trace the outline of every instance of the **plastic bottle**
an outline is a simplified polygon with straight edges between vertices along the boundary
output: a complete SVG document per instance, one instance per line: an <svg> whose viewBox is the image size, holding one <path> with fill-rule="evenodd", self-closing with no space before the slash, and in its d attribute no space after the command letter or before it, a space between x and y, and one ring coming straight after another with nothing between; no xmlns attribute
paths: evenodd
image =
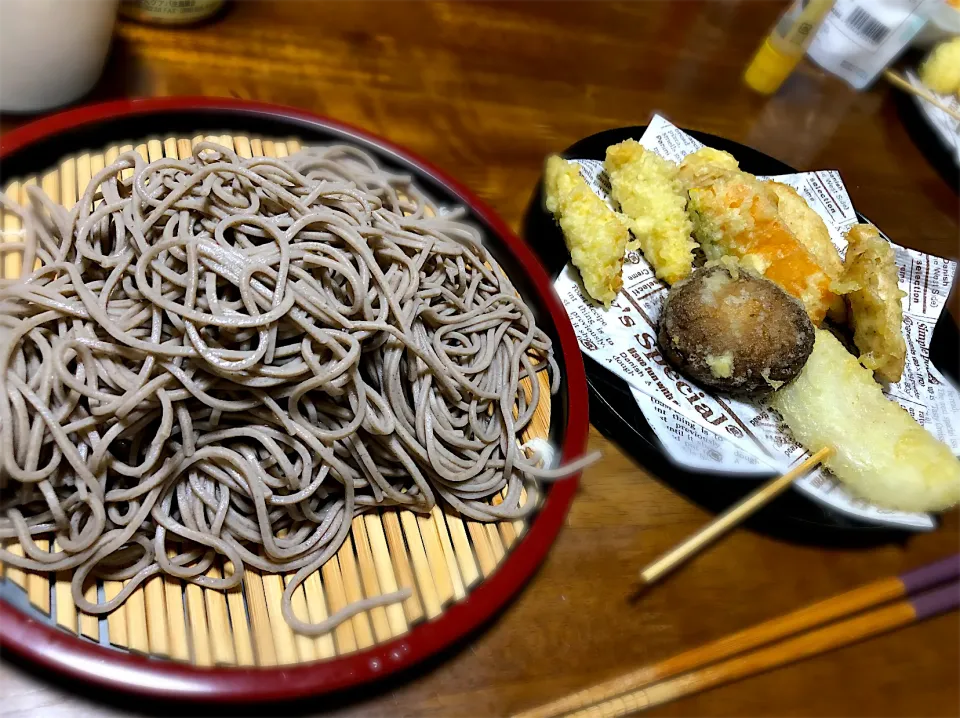
<svg viewBox="0 0 960 718"><path fill-rule="evenodd" d="M758 50L744 73L744 82L758 93L769 95L775 92L793 71L803 56L814 35L835 3L835 0L796 0L780 19Z"/></svg>

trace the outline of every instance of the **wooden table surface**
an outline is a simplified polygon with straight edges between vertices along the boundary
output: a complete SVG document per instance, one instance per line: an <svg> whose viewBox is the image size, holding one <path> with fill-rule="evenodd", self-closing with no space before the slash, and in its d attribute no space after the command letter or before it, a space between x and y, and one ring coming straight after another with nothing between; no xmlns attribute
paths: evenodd
<svg viewBox="0 0 960 718"><path fill-rule="evenodd" d="M856 206L901 244L952 257L958 256L958 199L955 174L937 174L906 129L892 89L882 85L859 95L810 67L803 67L774 98L761 98L742 87L739 74L783 6L782 2L658 1L612 3L236 2L215 22L191 29L165 29L123 22L103 79L88 99L184 94L240 97L300 107L363 127L419 153L470 186L517 229L545 156L601 129L645 123L655 110L677 123L749 144L802 169L840 169ZM565 527L539 573L499 618L471 640L400 679L339 697L311 700L290 708L290 713L360 716L503 716L880 577L893 574L958 549L958 512L947 513L938 532L867 547L800 545L741 529L633 604L626 601L637 569L702 525L710 515L667 487L594 430L590 446L604 450L604 459L587 471ZM955 612L877 639L657 708L656 715L957 715L960 711L960 621ZM49 677L6 662L0 664L0 717L121 715L154 707L65 689ZM5 130L31 118L3 116Z"/></svg>

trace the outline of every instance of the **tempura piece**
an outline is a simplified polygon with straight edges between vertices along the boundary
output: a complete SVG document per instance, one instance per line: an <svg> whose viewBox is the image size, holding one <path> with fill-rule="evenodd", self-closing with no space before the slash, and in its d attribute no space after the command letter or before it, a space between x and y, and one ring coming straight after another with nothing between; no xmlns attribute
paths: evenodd
<svg viewBox="0 0 960 718"><path fill-rule="evenodd" d="M546 207L554 215L560 226L573 263L579 271L585 288L589 295L606 306L610 305L622 287L621 272L629 234L626 223L593 192L581 176L576 165L557 156L552 156L547 159L544 182Z"/></svg>
<svg viewBox="0 0 960 718"><path fill-rule="evenodd" d="M817 330L814 349L799 376L773 395L771 405L780 412L794 437L811 453L829 445L836 452L823 463L855 493L878 506L907 511L938 511L960 503L960 464L948 448L919 425L901 407L885 398L870 372L857 361L829 331Z"/></svg>
<svg viewBox="0 0 960 718"><path fill-rule="evenodd" d="M729 153L708 147L704 147L684 157L679 167L679 178L686 189L704 186L731 171L739 171L739 165L734 156Z"/></svg>
<svg viewBox="0 0 960 718"><path fill-rule="evenodd" d="M693 275L671 287L661 313L658 338L663 355L676 369L703 386L736 393L770 392L797 376L811 351L814 343L814 327L801 304L769 280L722 266L710 266L695 270Z"/></svg>
<svg viewBox="0 0 960 718"><path fill-rule="evenodd" d="M688 276L693 267L693 251L697 244L691 239L692 224L685 211L687 195L678 178L677 165L645 149L636 140L627 140L607 148L605 168L611 183L611 196L629 222L636 242L660 279L672 284ZM628 249L636 248L628 243Z"/></svg>
<svg viewBox="0 0 960 718"><path fill-rule="evenodd" d="M832 241L827 228L821 217L793 187L779 182L767 181L766 183L777 197L778 209L781 217L800 242L814 257L818 264L831 279L839 279L844 271L843 261Z"/></svg>
<svg viewBox="0 0 960 718"><path fill-rule="evenodd" d="M960 37L956 37L936 46L919 68L920 81L933 92L943 94L960 93Z"/></svg>
<svg viewBox="0 0 960 718"><path fill-rule="evenodd" d="M694 232L708 259L718 259L724 255L736 257L742 266L764 276L801 301L815 325L820 325L835 297L828 274L821 268L813 254L798 240L779 213L777 196L769 187L750 174L739 171L728 171L702 186L689 189L689 206L694 224Z"/></svg>
<svg viewBox="0 0 960 718"><path fill-rule="evenodd" d="M844 296L850 307L850 323L854 331L854 342L860 353L860 362L869 369L873 370L879 379L893 383L900 381L905 364L906 346L902 331L903 316L901 302L904 292L898 288L898 274L893 247L881 237L877 229L871 225L862 224L851 227L846 236L848 243L843 282L848 293Z"/></svg>
<svg viewBox="0 0 960 718"><path fill-rule="evenodd" d="M793 188L788 185L772 181L766 181L767 186L776 194L780 216L799 241L813 256L820 267L834 283L842 277L844 270L843 262L820 215L810 207L806 200ZM833 322L844 323L846 314L845 305L841 296L835 296L828 313Z"/></svg>

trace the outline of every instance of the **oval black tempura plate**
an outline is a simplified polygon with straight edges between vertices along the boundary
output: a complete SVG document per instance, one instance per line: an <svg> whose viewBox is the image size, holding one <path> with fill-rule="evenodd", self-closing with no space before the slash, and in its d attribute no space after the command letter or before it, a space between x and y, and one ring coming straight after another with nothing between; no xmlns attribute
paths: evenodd
<svg viewBox="0 0 960 718"><path fill-rule="evenodd" d="M706 509L718 513L755 489L763 477L754 475L727 475L720 477L692 472L676 465L670 460L636 404L626 382L584 354L590 397L590 422L660 480ZM751 527L764 533L799 542L848 545L873 544L907 538L906 530L858 521L807 498L798 492L786 492L748 522ZM561 232L543 204L542 183L538 183L525 216L523 234L554 280L569 260ZM759 175L779 175L798 171L784 163L747 146L706 133L684 130L707 146L729 152L735 156L744 170ZM956 324L948 311L944 311L937 324L929 352L936 367L954 381L958 381L960 335ZM640 139L647 126L636 126L603 131L579 141L561 154L568 159L604 159L607 147L630 138Z"/></svg>

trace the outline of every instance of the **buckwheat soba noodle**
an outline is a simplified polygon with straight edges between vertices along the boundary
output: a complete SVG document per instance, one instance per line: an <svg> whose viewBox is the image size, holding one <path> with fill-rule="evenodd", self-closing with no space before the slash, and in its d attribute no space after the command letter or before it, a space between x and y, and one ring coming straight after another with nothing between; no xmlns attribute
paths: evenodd
<svg viewBox="0 0 960 718"><path fill-rule="evenodd" d="M356 147L317 147L287 158L241 158L225 147L204 142L188 160L164 159L148 164L129 151L94 177L76 206L67 211L32 186L26 207L3 204L23 221L23 242L1 246L23 254L24 277L0 285L0 539L20 541L23 557L0 548L2 562L37 572L72 571L72 596L79 610L95 614L111 612L152 575L168 575L215 590L238 586L245 567L295 574L283 593L282 614L297 632L321 634L360 610L406 597L404 592L357 601L318 625L292 613L294 590L337 551L350 530L352 517L377 507L397 506L425 513L441 500L468 518L484 521L519 518L537 506L536 481L570 475L593 456L560 468L544 468L541 456L518 443L540 399L536 373L548 371L555 391L559 378L549 339L482 243L479 232L453 212L442 212L405 177L389 173ZM128 582L112 600L94 604L84 597L84 583L98 578ZM220 578L206 574L226 559L234 566ZM37 538L57 539L48 551ZM532 377L530 397L519 385Z"/></svg>

